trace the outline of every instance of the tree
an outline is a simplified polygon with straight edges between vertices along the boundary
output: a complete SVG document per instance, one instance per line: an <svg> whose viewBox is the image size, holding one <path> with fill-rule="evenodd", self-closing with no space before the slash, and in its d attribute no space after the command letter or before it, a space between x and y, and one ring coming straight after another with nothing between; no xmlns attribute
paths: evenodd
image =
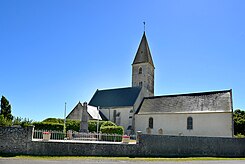
<svg viewBox="0 0 245 164"><path fill-rule="evenodd" d="M8 100L3 96L2 95L1 102L1 108L0 115L3 115L4 118L8 120L13 120L13 117L11 113L11 106Z"/></svg>
<svg viewBox="0 0 245 164"><path fill-rule="evenodd" d="M234 111L234 131L235 135L242 134L240 135L245 135L245 111L243 111L239 109L238 109Z"/></svg>
<svg viewBox="0 0 245 164"><path fill-rule="evenodd" d="M29 126L32 125L33 121L34 120L31 120L28 118L14 117L12 123L12 125L19 125L23 127Z"/></svg>
<svg viewBox="0 0 245 164"><path fill-rule="evenodd" d="M5 116L1 115L0 116L0 126L11 126L12 124L12 120L9 120L3 117Z"/></svg>

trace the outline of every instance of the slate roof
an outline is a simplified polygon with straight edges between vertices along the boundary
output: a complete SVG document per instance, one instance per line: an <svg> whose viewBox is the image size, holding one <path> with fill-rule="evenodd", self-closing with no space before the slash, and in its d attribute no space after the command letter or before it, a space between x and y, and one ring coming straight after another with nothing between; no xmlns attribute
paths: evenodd
<svg viewBox="0 0 245 164"><path fill-rule="evenodd" d="M170 95L160 96L150 97L144 98L136 113L140 114L159 113L165 113L198 112L231 112L232 110L232 90L224 90L222 91L203 92L197 93L184 94L174 95Z"/></svg>
<svg viewBox="0 0 245 164"><path fill-rule="evenodd" d="M141 90L141 88L139 87L129 87L127 88L122 88L103 90L97 90L93 96L89 103L89 105L95 106L106 107L118 107L129 106L133 106Z"/></svg>
<svg viewBox="0 0 245 164"><path fill-rule="evenodd" d="M66 118L77 119L79 119L80 120L82 116L82 114L83 104L79 101L78 103L68 115ZM89 105L87 107L87 111L89 115L92 118L90 119L94 119L98 120L97 119L101 120L104 118L104 114L103 117L101 113L99 110L99 114L98 116L98 111L96 107ZM76 118L72 117L72 115L74 115L75 111L78 115L75 114L76 116Z"/></svg>
<svg viewBox="0 0 245 164"><path fill-rule="evenodd" d="M149 63L154 67L153 61L150 50L147 40L145 33L145 31L143 35L139 46L135 57L133 63L133 64L144 63Z"/></svg>

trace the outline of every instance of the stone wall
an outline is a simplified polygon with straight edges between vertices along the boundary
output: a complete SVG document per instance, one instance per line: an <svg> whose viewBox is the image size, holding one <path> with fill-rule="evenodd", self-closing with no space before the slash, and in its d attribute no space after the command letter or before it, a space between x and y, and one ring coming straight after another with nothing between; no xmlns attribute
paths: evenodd
<svg viewBox="0 0 245 164"><path fill-rule="evenodd" d="M196 156L203 157L245 157L245 138L231 138L211 137L177 136L155 135L141 135L140 138L141 152L140 156L154 156L158 157L159 156L178 157L182 156L183 157L192 157Z"/></svg>
<svg viewBox="0 0 245 164"><path fill-rule="evenodd" d="M30 152L28 154L35 155L39 155L60 156L130 156L138 154L137 149L136 150L137 145L127 144L106 144L86 143L79 143L65 142L67 143L61 142L42 142L38 141L40 142L32 142L31 146L32 148Z"/></svg>
<svg viewBox="0 0 245 164"><path fill-rule="evenodd" d="M94 143L82 143L66 141L65 142L57 141L52 141L47 142L41 141L32 141L32 135L33 127L22 128L18 127L0 127L0 154L17 154L40 155L65 156L65 155L82 156L128 156L139 157L143 156L152 157L191 157L196 156L209 157L213 156L218 157L245 157L245 139L231 138L209 137L197 137L177 136L155 135L139 135L139 144L118 144L114 143L110 144Z"/></svg>
<svg viewBox="0 0 245 164"><path fill-rule="evenodd" d="M32 141L32 137L33 127L28 127L24 128L20 127L1 127L0 125L0 154L24 154L28 153L29 147Z"/></svg>

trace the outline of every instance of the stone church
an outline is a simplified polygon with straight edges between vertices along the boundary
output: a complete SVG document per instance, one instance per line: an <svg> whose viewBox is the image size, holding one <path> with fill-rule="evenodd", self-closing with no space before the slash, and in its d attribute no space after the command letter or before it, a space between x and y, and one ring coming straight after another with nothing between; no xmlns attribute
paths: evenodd
<svg viewBox="0 0 245 164"><path fill-rule="evenodd" d="M153 134L175 135L196 136L208 136L229 137L233 137L233 120L232 115L233 111L232 104L232 91L230 90L217 91L198 93L194 93L175 95L154 96L154 72L155 68L145 32L144 32L132 64L132 87L101 90L96 90L88 105L99 108L100 115L103 120L109 120L119 125L124 127L125 133L130 134L140 131L144 133ZM74 117L68 117L66 118L74 119ZM73 112L76 111L74 107Z"/></svg>

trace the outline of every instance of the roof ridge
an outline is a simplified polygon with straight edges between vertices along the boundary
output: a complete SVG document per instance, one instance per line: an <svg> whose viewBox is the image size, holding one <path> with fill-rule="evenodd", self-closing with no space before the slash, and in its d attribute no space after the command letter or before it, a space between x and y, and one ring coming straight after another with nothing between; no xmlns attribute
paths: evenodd
<svg viewBox="0 0 245 164"><path fill-rule="evenodd" d="M219 93L232 92L232 89L227 89L225 90L220 90L212 91L198 92L186 93L176 94L164 95L158 96L146 97L143 99L151 99L165 97L170 97L185 96L198 96L212 94Z"/></svg>
<svg viewBox="0 0 245 164"><path fill-rule="evenodd" d="M118 88L104 89L100 89L102 90L97 89L98 93L100 91L105 91L116 90L129 89L136 88L141 89L141 87L120 87L122 88Z"/></svg>

